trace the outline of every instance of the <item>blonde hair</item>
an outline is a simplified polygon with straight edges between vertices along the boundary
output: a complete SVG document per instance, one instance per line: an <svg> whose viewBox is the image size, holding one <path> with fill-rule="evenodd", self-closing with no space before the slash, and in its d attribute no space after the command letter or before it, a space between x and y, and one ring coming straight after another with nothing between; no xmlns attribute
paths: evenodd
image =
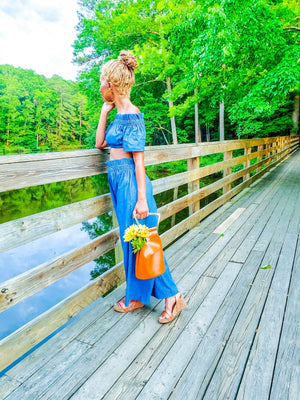
<svg viewBox="0 0 300 400"><path fill-rule="evenodd" d="M130 95L131 88L135 82L135 75L134 71L138 66L137 57L129 51L121 50L119 55L117 59L111 60L104 64L102 68L102 76L108 81L113 83L120 95Z"/></svg>

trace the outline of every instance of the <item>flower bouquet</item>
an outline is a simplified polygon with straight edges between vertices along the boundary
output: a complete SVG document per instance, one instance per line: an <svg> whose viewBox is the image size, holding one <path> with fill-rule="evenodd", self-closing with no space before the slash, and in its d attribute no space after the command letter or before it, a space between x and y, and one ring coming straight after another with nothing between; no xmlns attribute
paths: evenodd
<svg viewBox="0 0 300 400"><path fill-rule="evenodd" d="M135 253L140 250L145 245L150 234L149 228L145 225L137 224L139 225L133 224L127 228L123 237L125 242L126 241L131 241L132 246L133 248L133 252Z"/></svg>

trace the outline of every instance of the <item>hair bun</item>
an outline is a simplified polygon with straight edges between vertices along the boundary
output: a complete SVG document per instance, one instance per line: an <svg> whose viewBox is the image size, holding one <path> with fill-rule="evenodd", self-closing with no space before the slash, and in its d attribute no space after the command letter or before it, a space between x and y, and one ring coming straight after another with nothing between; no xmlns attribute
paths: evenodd
<svg viewBox="0 0 300 400"><path fill-rule="evenodd" d="M121 61L129 68L135 69L138 68L138 64L136 56L129 51L123 50L121 50L120 54L117 59Z"/></svg>

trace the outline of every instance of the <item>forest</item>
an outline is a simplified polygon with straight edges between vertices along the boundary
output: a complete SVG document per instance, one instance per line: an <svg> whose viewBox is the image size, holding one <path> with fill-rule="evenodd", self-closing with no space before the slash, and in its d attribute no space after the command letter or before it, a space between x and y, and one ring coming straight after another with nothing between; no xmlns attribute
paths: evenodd
<svg viewBox="0 0 300 400"><path fill-rule="evenodd" d="M81 148L86 136L88 122L86 116L87 99L85 95L80 92L77 82L67 81L56 75L49 79L35 73L31 70L25 70L21 68L15 68L9 65L1 65L0 70L0 154L15 153L27 151L33 152L38 151L52 151L76 148Z"/></svg>
<svg viewBox="0 0 300 400"><path fill-rule="evenodd" d="M139 63L131 93L131 100L144 113L147 133L146 145L152 145L288 135L299 133L300 49L299 25L300 5L296 0L249 1L239 0L206 1L108 0L79 0L77 38L74 43L74 61L80 68L78 82L66 81L55 74L50 80L31 71L5 65L0 67L0 150L8 152L11 147L33 151L55 151L88 147L93 148L99 115L103 102L99 93L99 79L103 63L118 56L121 49L130 50L136 55ZM108 124L113 119L115 110L110 113Z"/></svg>

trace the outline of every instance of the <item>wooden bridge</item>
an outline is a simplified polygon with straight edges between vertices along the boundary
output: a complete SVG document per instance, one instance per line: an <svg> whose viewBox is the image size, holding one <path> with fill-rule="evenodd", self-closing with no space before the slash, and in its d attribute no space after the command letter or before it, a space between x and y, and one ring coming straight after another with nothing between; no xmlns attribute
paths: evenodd
<svg viewBox="0 0 300 400"><path fill-rule="evenodd" d="M299 310L300 252L299 230L300 222L300 157L298 137L271 138L146 148L145 165L187 159L188 171L153 181L154 193L177 187L185 182L189 182L189 193L160 208L162 221L189 206L189 216L161 235L167 259L174 279L189 305L171 324L162 325L156 320L164 308L164 301L152 297L150 305L128 314L116 313L111 306L124 295L124 274L121 260L110 270L0 342L0 398L4 400L104 399L108 400L199 399L300 400L299 342L300 317ZM0 162L0 191L104 173L108 152L89 151L1 157ZM2 311L31 295L113 248L119 253L120 244L117 226L110 231L85 245L0 284L0 306ZM98 197L0 225L0 246L1 252L112 210L109 193ZM223 161L199 169L199 157L223 152ZM223 177L211 185L199 188L199 179L221 170ZM200 207L200 200L222 187L222 195L204 207ZM67 322L65 326L19 362L14 362ZM100 300L112 287L117 287Z"/></svg>

